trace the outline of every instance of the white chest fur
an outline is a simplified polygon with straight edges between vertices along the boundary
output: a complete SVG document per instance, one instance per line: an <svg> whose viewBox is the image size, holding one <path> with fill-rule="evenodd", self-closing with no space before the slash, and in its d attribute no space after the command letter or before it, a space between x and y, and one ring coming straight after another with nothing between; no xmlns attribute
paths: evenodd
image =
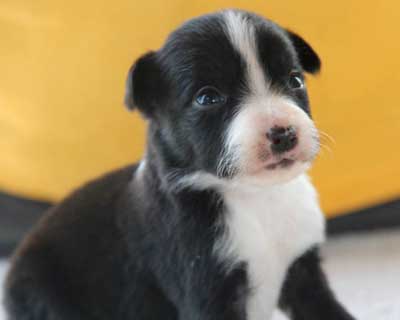
<svg viewBox="0 0 400 320"><path fill-rule="evenodd" d="M245 261L248 266L248 273L251 291L247 306L248 320L266 320L270 318L277 302L278 296L287 270L291 263L308 249L324 240L324 220L318 204L316 193L307 176L303 175L285 184L269 187L265 189L251 190L244 188L237 188L224 192L224 198L228 212L226 216L226 235L217 246L218 256L233 258L237 261Z"/></svg>

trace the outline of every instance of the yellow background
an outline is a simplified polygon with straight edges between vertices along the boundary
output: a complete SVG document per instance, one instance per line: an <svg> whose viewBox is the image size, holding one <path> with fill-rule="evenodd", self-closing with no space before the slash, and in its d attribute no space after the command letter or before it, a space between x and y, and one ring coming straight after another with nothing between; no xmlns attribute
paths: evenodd
<svg viewBox="0 0 400 320"><path fill-rule="evenodd" d="M333 152L323 151L311 173L320 192L323 208L331 215L385 201L400 196L400 109L399 105L400 82L400 2L395 0L377 1L346 0L329 1L311 0L295 1L273 0L221 0L117 1L1 0L0 5L0 131L0 190L40 199L57 200L84 181L103 172L138 159L143 151L145 125L137 114L130 114L123 108L124 82L127 71L134 59L147 50L159 48L168 33L186 19L221 8L236 7L248 9L269 17L283 25L291 28L306 38L321 56L323 63L322 74L308 82L315 119L319 127L335 139L335 143L324 140Z"/></svg>

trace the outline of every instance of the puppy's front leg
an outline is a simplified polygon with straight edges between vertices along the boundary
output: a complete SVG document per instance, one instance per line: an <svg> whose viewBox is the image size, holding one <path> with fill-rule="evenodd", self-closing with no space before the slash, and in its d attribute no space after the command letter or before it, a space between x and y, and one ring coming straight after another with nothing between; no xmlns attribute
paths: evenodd
<svg viewBox="0 0 400 320"><path fill-rule="evenodd" d="M248 292L246 285L246 272L244 268L239 267L232 271L228 276L224 276L218 272L208 274L206 280L202 275L193 280L191 287L186 293L182 304L180 302L179 319L204 320L246 320L246 301Z"/></svg>
<svg viewBox="0 0 400 320"><path fill-rule="evenodd" d="M320 265L320 259L318 249L315 249L305 254L293 263L288 272L282 291L279 304L280 308L294 320L355 320L337 300L330 288L324 273Z"/></svg>
<svg viewBox="0 0 400 320"><path fill-rule="evenodd" d="M156 218L156 220L147 220L146 226L154 226L161 227L155 231L147 231L157 238L153 253L149 259L150 268L154 274L157 284L175 307L177 312L177 318L181 320L246 320L246 301L249 294L246 263L230 261L230 259L221 257L217 252L216 248L223 234L223 229L219 227L219 214L223 212L222 203L218 195L212 190L198 190L184 189L174 194L174 208L178 207L180 211L171 210L155 214L147 214L146 219ZM170 204L166 201L161 208L169 208ZM158 217L168 214L168 219L160 219Z"/></svg>

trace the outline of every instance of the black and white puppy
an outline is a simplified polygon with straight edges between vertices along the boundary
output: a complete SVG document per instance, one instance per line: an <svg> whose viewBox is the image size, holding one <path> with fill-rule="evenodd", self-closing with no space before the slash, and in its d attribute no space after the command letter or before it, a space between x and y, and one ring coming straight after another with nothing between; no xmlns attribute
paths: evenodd
<svg viewBox="0 0 400 320"><path fill-rule="evenodd" d="M86 185L51 210L27 238L15 254L6 285L6 304L9 320L228 320L268 320L277 306L295 320L338 320L353 319L336 300L321 269L318 248L324 240L324 222L315 191L305 173L319 150L318 132L311 118L303 72L316 73L320 67L319 57L302 38L257 15L237 10L228 10L190 20L172 33L160 50L146 54L135 63L128 76L126 101L129 108L138 108L147 119L149 124L146 154L140 164L114 172Z"/></svg>

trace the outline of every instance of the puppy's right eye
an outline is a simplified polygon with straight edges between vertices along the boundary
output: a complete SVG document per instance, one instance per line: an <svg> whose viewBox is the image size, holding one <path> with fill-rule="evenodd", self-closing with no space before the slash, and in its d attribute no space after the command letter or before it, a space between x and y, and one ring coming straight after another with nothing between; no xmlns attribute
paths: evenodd
<svg viewBox="0 0 400 320"><path fill-rule="evenodd" d="M205 106L217 106L222 105L226 103L226 96L225 96L219 92L219 90L211 86L206 86L199 90L195 96L195 100L198 105Z"/></svg>
<svg viewBox="0 0 400 320"><path fill-rule="evenodd" d="M303 89L304 87L304 79L300 72L294 71L292 73L291 71L290 77L288 83L289 87L294 90L299 89Z"/></svg>

